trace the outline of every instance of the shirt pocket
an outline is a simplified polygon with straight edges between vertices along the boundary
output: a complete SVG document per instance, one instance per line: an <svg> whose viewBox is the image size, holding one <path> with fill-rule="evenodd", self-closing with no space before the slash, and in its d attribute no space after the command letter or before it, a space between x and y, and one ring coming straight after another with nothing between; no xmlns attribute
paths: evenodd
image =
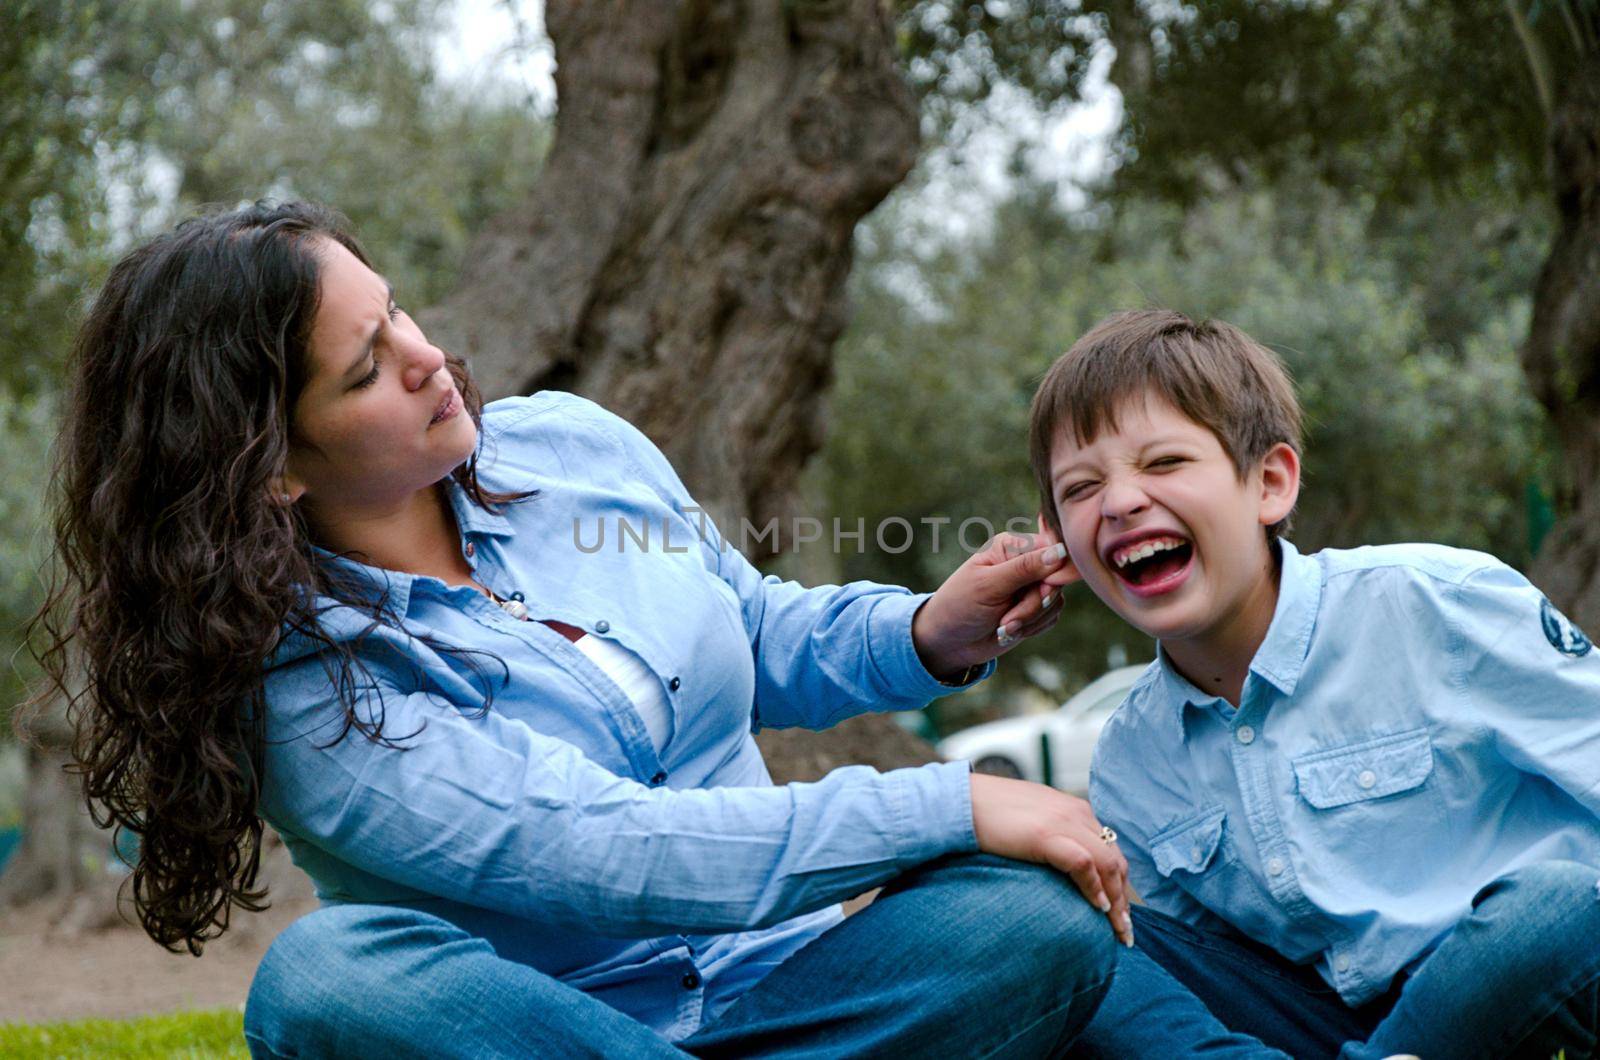
<svg viewBox="0 0 1600 1060"><path fill-rule="evenodd" d="M1296 757L1292 763L1300 796L1315 809L1326 810L1389 797L1422 789L1435 768L1432 741L1425 729L1415 729L1350 745Z"/></svg>
<svg viewBox="0 0 1600 1060"><path fill-rule="evenodd" d="M1215 864L1220 865L1230 860L1226 853L1224 839L1225 809L1215 806L1169 827L1152 839L1150 846L1152 859L1159 874L1187 887L1190 881L1206 873Z"/></svg>

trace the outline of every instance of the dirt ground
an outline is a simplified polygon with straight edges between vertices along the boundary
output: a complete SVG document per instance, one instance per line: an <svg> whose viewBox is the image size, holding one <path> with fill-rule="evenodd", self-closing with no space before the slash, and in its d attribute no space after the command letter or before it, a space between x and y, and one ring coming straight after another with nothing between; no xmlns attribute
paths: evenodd
<svg viewBox="0 0 1600 1060"><path fill-rule="evenodd" d="M121 926L68 939L53 937L46 930L55 906L40 903L0 912L0 1022L40 1022L88 1018L123 1018L183 1010L243 1006L257 962L272 940L289 922L317 905L307 887L273 899L273 908L260 914L235 914L233 925L223 937L208 944L201 958L171 954L152 941L137 927Z"/></svg>

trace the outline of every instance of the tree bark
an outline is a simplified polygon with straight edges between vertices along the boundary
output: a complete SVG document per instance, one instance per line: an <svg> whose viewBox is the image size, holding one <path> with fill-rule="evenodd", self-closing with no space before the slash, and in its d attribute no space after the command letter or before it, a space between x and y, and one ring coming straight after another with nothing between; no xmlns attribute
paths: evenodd
<svg viewBox="0 0 1600 1060"><path fill-rule="evenodd" d="M1589 634L1600 634L1600 56L1590 55L1566 83L1552 117L1550 165L1558 212L1558 231L1536 285L1529 335L1520 356L1534 394L1549 412L1564 457L1558 502L1565 515L1554 528L1535 563L1532 576L1558 607Z"/></svg>
<svg viewBox="0 0 1600 1060"><path fill-rule="evenodd" d="M589 396L638 425L661 446L689 487L736 545L745 518L758 527L794 513L798 472L821 443L834 342L847 319L844 289L855 226L908 173L917 153L919 111L897 68L889 5L872 0L548 0L545 17L557 58L558 109L551 152L532 198L479 235L459 289L422 319L432 337L467 357L488 398L552 387ZM855 759L864 744L904 745L888 720L872 717L835 739L838 749L777 753L769 760L780 778Z"/></svg>

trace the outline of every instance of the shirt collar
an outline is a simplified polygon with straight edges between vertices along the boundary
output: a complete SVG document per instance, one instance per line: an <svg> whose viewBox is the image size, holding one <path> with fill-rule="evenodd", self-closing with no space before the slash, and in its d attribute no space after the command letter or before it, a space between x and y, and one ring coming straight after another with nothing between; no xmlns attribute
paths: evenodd
<svg viewBox="0 0 1600 1060"><path fill-rule="evenodd" d="M363 602L374 604L383 599L387 610L398 616L403 616L408 608L409 596L415 576L406 572L391 570L366 564L346 555L334 553L313 544L313 551L319 564L334 578L340 579L342 586L352 595Z"/></svg>
<svg viewBox="0 0 1600 1060"><path fill-rule="evenodd" d="M364 600L375 603L387 593L388 609L395 615L405 615L415 575L373 566L313 545L313 551L318 561L337 576L343 576L352 592ZM454 513L459 531L463 538L482 536L508 537L515 536L510 522L504 515L488 511L473 502L452 475L445 480L446 493Z"/></svg>
<svg viewBox="0 0 1600 1060"><path fill-rule="evenodd" d="M458 481L452 475L445 480L446 491L459 528L463 536L479 536L512 537L514 533L510 522L505 515L488 511L472 501Z"/></svg>
<svg viewBox="0 0 1600 1060"><path fill-rule="evenodd" d="M1275 542L1280 562L1278 595L1273 617L1266 635L1251 662L1250 670L1285 695L1292 695L1298 683L1308 652L1322 593L1321 567L1315 560L1300 554L1290 542L1280 538ZM1178 672L1158 641L1157 650L1160 695L1174 705L1180 725L1188 708L1214 702L1218 697L1195 686Z"/></svg>
<svg viewBox="0 0 1600 1060"><path fill-rule="evenodd" d="M1251 664L1251 671L1270 683L1284 695L1292 695L1298 683L1308 652L1322 593L1321 567L1314 559L1301 555L1290 542L1279 538L1277 542L1280 558L1280 575L1278 597L1273 618L1266 635Z"/></svg>

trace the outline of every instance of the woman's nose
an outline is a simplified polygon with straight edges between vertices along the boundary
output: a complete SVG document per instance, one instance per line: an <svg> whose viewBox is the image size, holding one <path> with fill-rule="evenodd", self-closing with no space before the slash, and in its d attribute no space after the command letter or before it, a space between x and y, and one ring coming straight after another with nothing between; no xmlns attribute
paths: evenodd
<svg viewBox="0 0 1600 1060"><path fill-rule="evenodd" d="M419 336L409 343L406 353L406 367L404 371L404 380L408 390L415 390L425 385L429 379L445 365L445 358L443 352Z"/></svg>

